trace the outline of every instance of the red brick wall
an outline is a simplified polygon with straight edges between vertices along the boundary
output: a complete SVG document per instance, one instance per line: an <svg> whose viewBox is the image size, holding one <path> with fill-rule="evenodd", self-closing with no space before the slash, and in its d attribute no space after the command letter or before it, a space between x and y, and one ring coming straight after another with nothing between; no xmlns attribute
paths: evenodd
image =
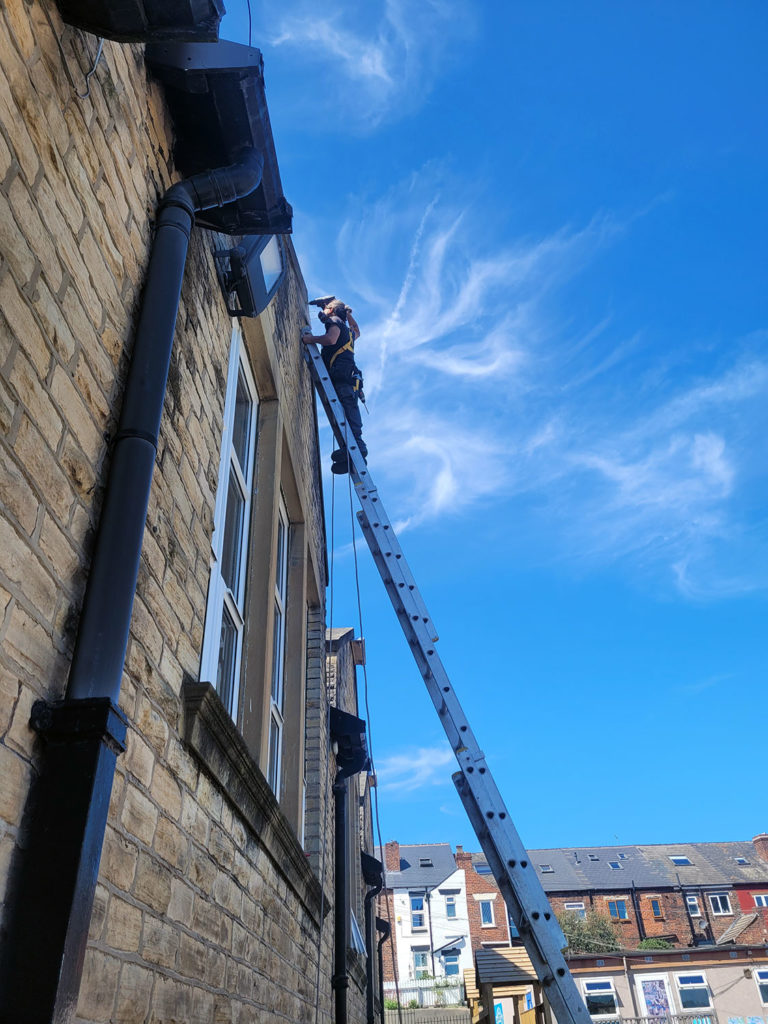
<svg viewBox="0 0 768 1024"><path fill-rule="evenodd" d="M464 870L467 896L467 903L471 945L473 953L482 947L483 943L500 943L509 944L509 932L507 924L507 908L492 874L477 874L472 865L471 853L456 852L457 867ZM497 894L493 904L494 920L494 927L483 926L481 920L480 902L473 897L486 894Z"/></svg>
<svg viewBox="0 0 768 1024"><path fill-rule="evenodd" d="M383 979L386 983L396 980L393 968L393 961L397 962L397 951L396 934L397 928L392 891L384 890L377 896L376 915L391 924L391 932L390 939L385 942L382 948L383 964Z"/></svg>

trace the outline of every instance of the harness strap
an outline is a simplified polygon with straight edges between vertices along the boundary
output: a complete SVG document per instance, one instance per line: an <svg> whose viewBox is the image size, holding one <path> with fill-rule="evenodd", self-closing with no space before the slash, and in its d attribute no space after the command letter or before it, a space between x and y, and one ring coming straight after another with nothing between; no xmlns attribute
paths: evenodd
<svg viewBox="0 0 768 1024"><path fill-rule="evenodd" d="M354 353L354 341L350 335L350 340L343 346L334 353L329 362L329 369L332 367L335 361L340 354L345 351L350 351Z"/></svg>

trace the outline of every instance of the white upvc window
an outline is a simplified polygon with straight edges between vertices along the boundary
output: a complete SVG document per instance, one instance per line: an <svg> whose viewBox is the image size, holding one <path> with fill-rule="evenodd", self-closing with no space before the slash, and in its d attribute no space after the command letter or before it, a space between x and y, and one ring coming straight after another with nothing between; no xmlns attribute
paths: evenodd
<svg viewBox="0 0 768 1024"><path fill-rule="evenodd" d="M413 950L413 963L414 977L417 979L426 979L429 975L428 951L419 951Z"/></svg>
<svg viewBox="0 0 768 1024"><path fill-rule="evenodd" d="M701 917L701 912L697 895L690 894L686 896L686 901L689 913L691 917Z"/></svg>
<svg viewBox="0 0 768 1024"><path fill-rule="evenodd" d="M616 995L613 981L610 977L602 979L586 980L582 982L585 1003L590 1016L597 1019L607 1017L616 1017L618 1013Z"/></svg>
<svg viewBox="0 0 768 1024"><path fill-rule="evenodd" d="M446 950L443 955L444 972L446 977L458 976L460 972L459 959L460 959L458 951L454 950Z"/></svg>
<svg viewBox="0 0 768 1024"><path fill-rule="evenodd" d="M704 973L680 973L675 976L677 984L680 1004L683 1011L691 1009L711 1009L712 1003L709 990Z"/></svg>
<svg viewBox="0 0 768 1024"><path fill-rule="evenodd" d="M284 724L284 700L285 630L287 591L289 525L284 500L281 493L278 513L275 566L272 677L271 682L268 781L275 795L280 799L280 783L282 771L282 747Z"/></svg>
<svg viewBox="0 0 768 1024"><path fill-rule="evenodd" d="M732 915L732 910L728 893L713 893L708 896L711 905L712 911L715 916L727 916Z"/></svg>
<svg viewBox="0 0 768 1024"><path fill-rule="evenodd" d="M452 895L448 895L445 897L446 911L446 917L452 919L457 917L456 898Z"/></svg>
<svg viewBox="0 0 768 1024"><path fill-rule="evenodd" d="M768 907L768 893L764 893L760 894L753 894L755 906L764 907Z"/></svg>
<svg viewBox="0 0 768 1024"><path fill-rule="evenodd" d="M410 902L411 920L411 928L414 930L420 930L426 928L426 923L424 909L424 896L420 894L411 894L409 897Z"/></svg>
<svg viewBox="0 0 768 1024"><path fill-rule="evenodd" d="M480 905L481 925L484 927L491 927L495 925L493 906L493 900L481 900L479 901Z"/></svg>
<svg viewBox="0 0 768 1024"><path fill-rule="evenodd" d="M564 902L564 910L575 914L582 919L586 917L586 911L584 901L580 901L576 902Z"/></svg>
<svg viewBox="0 0 768 1024"><path fill-rule="evenodd" d="M768 970L761 969L754 971L754 976L758 989L761 1001L762 1004L768 1006Z"/></svg>
<svg viewBox="0 0 768 1024"><path fill-rule="evenodd" d="M254 480L258 398L238 327L233 331L228 372L221 454L214 517L214 530L211 543L211 565L200 673L201 680L213 682L230 716L236 721L238 709L240 668L244 627L244 607L250 519Z"/></svg>

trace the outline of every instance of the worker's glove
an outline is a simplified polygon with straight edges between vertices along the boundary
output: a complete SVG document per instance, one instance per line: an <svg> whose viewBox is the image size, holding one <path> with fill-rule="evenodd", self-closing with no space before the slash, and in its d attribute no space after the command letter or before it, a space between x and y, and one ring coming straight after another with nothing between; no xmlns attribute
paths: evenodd
<svg viewBox="0 0 768 1024"><path fill-rule="evenodd" d="M310 327L305 325L300 330L300 339L304 340L302 339L307 335L311 335L312 331Z"/></svg>

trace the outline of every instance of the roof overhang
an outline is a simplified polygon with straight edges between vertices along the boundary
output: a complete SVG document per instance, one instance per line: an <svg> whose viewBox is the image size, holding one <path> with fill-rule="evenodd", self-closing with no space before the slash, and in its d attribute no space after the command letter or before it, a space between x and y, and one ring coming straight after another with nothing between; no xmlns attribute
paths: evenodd
<svg viewBox="0 0 768 1024"><path fill-rule="evenodd" d="M219 25L225 11L223 0L57 0L62 19L67 23L85 31L120 42L146 42L166 40L215 41L218 37Z"/></svg>
<svg viewBox="0 0 768 1024"><path fill-rule="evenodd" d="M146 63L162 86L176 134L174 157L177 168L185 177L238 162L248 151L255 150L264 155L262 183L248 196L198 215L197 224L230 235L287 234L292 230L292 210L283 195L264 87L262 55L258 49L222 40L216 43L154 43L146 47Z"/></svg>

